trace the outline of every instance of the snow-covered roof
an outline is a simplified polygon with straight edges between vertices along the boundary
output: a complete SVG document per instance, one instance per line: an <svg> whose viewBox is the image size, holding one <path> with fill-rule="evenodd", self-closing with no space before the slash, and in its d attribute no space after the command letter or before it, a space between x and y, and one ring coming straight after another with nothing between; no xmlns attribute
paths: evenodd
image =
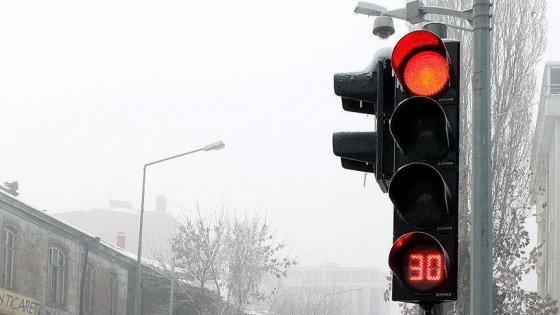
<svg viewBox="0 0 560 315"><path fill-rule="evenodd" d="M139 215L139 211L134 209L122 208L114 208L109 207L105 208L100 208L90 209L78 211L72 211L68 213L75 212L82 212L87 213L91 212L108 211L115 213L119 213L126 214L135 215L135 216Z"/></svg>
<svg viewBox="0 0 560 315"><path fill-rule="evenodd" d="M17 203L26 208L31 212L35 213L36 217L47 217L49 221L54 221L67 227L71 229L80 234L84 238L96 238L96 236L84 230L61 219L53 214L49 213L45 211L38 210L37 208L30 205L20 199L0 190L0 195L12 200L12 204ZM104 240L100 240L100 244L109 249L123 256L135 261L137 260L137 255L120 248L113 244ZM148 266L154 266L157 264L155 262L150 260L143 257L142 260L142 264ZM137 214L138 212L134 210L130 209L122 209L122 213L132 213ZM103 209L108 210L115 211L114 209Z"/></svg>

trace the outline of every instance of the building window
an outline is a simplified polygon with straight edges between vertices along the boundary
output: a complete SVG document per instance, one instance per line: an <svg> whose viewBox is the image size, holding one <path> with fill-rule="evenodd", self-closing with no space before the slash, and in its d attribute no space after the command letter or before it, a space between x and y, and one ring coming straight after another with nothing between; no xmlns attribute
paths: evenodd
<svg viewBox="0 0 560 315"><path fill-rule="evenodd" d="M65 257L62 251L54 246L49 249L49 292L48 296L50 301L60 305L64 305L64 290L66 266L65 265Z"/></svg>
<svg viewBox="0 0 560 315"><path fill-rule="evenodd" d="M118 280L117 276L115 274L111 274L110 276L108 296L108 315L115 315L116 313L116 306L117 294Z"/></svg>
<svg viewBox="0 0 560 315"><path fill-rule="evenodd" d="M1 261L2 270L1 275L1 285L6 288L12 289L13 281L13 263L14 259L15 237L15 232L9 229L5 229L3 237L3 241Z"/></svg>
<svg viewBox="0 0 560 315"><path fill-rule="evenodd" d="M550 94L560 94L560 68L550 68L550 80L549 84Z"/></svg>
<svg viewBox="0 0 560 315"><path fill-rule="evenodd" d="M93 268L92 266L88 264L86 268L86 272L84 280L85 281L84 286L85 284L84 291L84 310L85 314L92 314L92 301L91 290L93 286L92 287L93 272Z"/></svg>

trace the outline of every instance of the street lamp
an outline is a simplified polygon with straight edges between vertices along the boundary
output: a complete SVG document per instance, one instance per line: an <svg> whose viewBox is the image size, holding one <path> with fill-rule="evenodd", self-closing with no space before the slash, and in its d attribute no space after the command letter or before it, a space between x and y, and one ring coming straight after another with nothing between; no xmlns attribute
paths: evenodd
<svg viewBox="0 0 560 315"><path fill-rule="evenodd" d="M332 293L326 294L323 299L323 307L324 313L325 315L327 314L326 307L326 298L329 296L337 295L343 293L353 291L363 291L363 288L359 287L361 288L354 288L340 291Z"/></svg>
<svg viewBox="0 0 560 315"><path fill-rule="evenodd" d="M190 154L201 151L205 151L218 150L222 149L226 146L222 141L218 141L195 150L180 154L170 157L155 161L144 165L141 204L140 214L139 231L138 250L136 266L137 281L137 285L135 287L135 300L134 315L140 315L141 303L141 267L142 245L143 220L144 212L145 183L146 179L146 168L151 165L163 162Z"/></svg>

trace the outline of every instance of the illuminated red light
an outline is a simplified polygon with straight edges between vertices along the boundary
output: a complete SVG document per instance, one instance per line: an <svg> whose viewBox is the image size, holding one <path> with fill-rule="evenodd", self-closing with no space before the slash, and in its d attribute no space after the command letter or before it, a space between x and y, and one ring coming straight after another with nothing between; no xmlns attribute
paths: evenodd
<svg viewBox="0 0 560 315"><path fill-rule="evenodd" d="M420 254L410 254L408 258L408 281L414 282L417 281L422 281L425 279L424 264L424 256Z"/></svg>
<svg viewBox="0 0 560 315"><path fill-rule="evenodd" d="M449 280L450 264L449 258L446 251L440 242L432 235L422 232L410 232L403 235L396 240L389 254L389 266L394 274L403 286L408 290L417 294L432 294L440 289L445 287Z"/></svg>
<svg viewBox="0 0 560 315"><path fill-rule="evenodd" d="M404 268L405 281L414 289L423 292L428 292L438 287L442 284L445 279L445 259L443 253L430 247L417 247L410 251L406 257L403 268Z"/></svg>
<svg viewBox="0 0 560 315"><path fill-rule="evenodd" d="M426 259L428 267L426 270L426 280L429 281L439 282L443 280L443 268L444 256L441 254L430 254L432 255L427 255Z"/></svg>
<svg viewBox="0 0 560 315"><path fill-rule="evenodd" d="M446 59L440 55L430 51L415 54L406 65L404 69L404 83L413 94L420 96L426 96L430 97L438 94L444 90L448 85L450 77L448 64Z"/></svg>
<svg viewBox="0 0 560 315"><path fill-rule="evenodd" d="M441 39L431 32L421 30L407 34L398 42L393 51L392 58L392 64L399 81L407 91L415 95L420 96L434 97L444 92L449 85L450 79L450 67L447 58L447 53L445 45Z"/></svg>

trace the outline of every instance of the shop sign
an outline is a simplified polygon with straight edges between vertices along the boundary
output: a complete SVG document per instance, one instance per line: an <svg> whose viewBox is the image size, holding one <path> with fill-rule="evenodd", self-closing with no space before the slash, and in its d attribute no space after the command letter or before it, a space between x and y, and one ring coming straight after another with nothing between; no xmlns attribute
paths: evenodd
<svg viewBox="0 0 560 315"><path fill-rule="evenodd" d="M38 315L40 311L41 303L39 300L28 297L11 291L0 288L0 314L27 315Z"/></svg>

